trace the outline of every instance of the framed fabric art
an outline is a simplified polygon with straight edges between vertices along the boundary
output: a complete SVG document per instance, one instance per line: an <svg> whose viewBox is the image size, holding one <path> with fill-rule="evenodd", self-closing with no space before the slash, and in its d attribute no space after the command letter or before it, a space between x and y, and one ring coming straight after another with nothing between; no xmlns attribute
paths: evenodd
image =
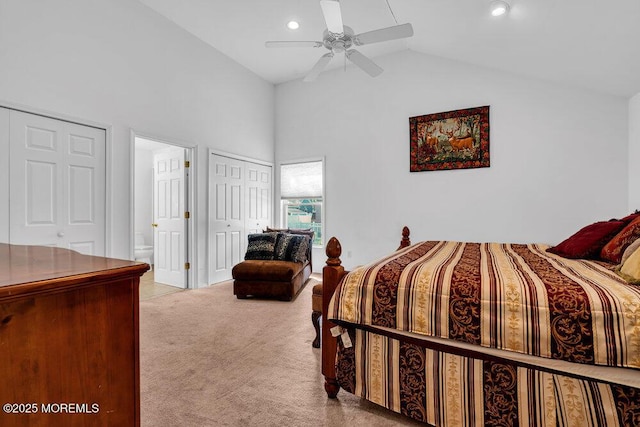
<svg viewBox="0 0 640 427"><path fill-rule="evenodd" d="M490 167L489 146L489 106L478 107L411 117L409 121L410 129L410 172L441 170Z"/></svg>

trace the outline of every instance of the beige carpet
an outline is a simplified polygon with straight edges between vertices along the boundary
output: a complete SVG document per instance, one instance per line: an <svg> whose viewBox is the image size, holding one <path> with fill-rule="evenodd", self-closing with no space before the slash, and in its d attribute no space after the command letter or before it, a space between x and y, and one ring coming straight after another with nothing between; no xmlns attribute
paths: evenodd
<svg viewBox="0 0 640 427"><path fill-rule="evenodd" d="M341 390L336 400L326 398L320 371L320 350L311 347L314 331L310 318L312 282L308 284L293 302L261 300L237 300L233 295L231 282L226 282L205 289L193 290L157 297L140 303L141 422L143 427L186 426L371 426L419 425L410 420Z"/></svg>

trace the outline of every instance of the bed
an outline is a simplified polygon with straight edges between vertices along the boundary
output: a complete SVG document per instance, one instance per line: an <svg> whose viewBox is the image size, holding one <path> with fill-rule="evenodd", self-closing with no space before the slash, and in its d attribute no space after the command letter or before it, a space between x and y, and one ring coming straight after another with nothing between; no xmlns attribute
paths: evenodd
<svg viewBox="0 0 640 427"><path fill-rule="evenodd" d="M334 399L342 389L396 412L434 426L640 426L640 285L626 283L607 263L580 259L567 259L547 251L548 245L449 242L429 241L411 244L409 230L405 226L399 250L375 262L348 272L340 265L341 244L333 237L327 245L327 264L323 270L322 368L327 395Z"/></svg>

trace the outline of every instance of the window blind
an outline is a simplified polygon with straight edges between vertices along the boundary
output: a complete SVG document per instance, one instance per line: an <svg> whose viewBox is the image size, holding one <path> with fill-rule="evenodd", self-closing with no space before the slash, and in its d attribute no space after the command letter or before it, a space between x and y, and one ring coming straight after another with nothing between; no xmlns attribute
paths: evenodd
<svg viewBox="0 0 640 427"><path fill-rule="evenodd" d="M285 164L281 165L281 198L289 199L308 198L322 198L322 161L315 161L309 162L289 164Z"/></svg>

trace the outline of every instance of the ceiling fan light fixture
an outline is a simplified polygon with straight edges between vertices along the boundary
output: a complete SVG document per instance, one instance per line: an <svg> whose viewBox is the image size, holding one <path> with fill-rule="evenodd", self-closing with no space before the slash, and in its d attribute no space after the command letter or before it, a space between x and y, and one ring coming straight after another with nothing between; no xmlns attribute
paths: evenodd
<svg viewBox="0 0 640 427"><path fill-rule="evenodd" d="M490 8L492 16L497 17L497 16L501 16L505 14L509 11L510 7L509 3L505 1L501 0L496 0L491 2Z"/></svg>
<svg viewBox="0 0 640 427"><path fill-rule="evenodd" d="M325 22L327 26L323 33L322 41L266 41L264 46L268 48L285 47L301 47L326 48L329 52L320 57L309 73L302 80L308 82L315 80L318 76L327 66L335 54L344 54L346 71L346 60L350 61L371 77L375 77L382 73L383 69L370 59L352 47L371 44L409 37L413 36L413 29L410 23L401 24L393 26L370 31L356 35L350 27L343 24L339 0L319 0Z"/></svg>
<svg viewBox="0 0 640 427"><path fill-rule="evenodd" d="M287 28L291 30L295 30L299 29L300 26L298 22L294 20L292 20L287 23Z"/></svg>

